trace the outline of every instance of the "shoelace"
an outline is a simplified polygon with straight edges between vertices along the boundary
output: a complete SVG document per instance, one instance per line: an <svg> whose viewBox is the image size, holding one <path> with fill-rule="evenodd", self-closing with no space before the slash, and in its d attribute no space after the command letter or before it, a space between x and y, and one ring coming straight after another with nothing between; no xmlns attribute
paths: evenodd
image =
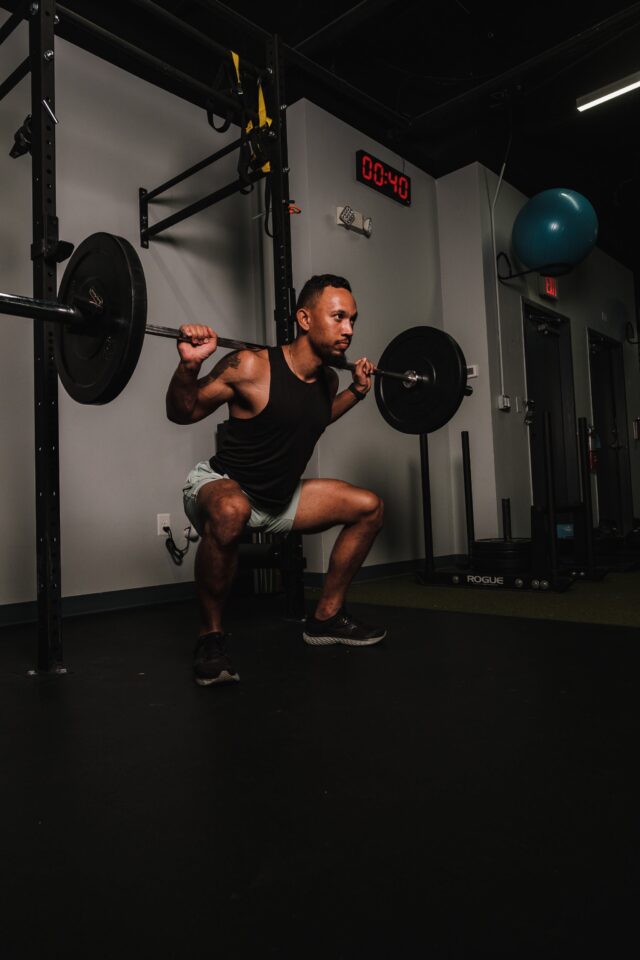
<svg viewBox="0 0 640 960"><path fill-rule="evenodd" d="M342 626L352 626L358 628L364 628L362 622L353 617L344 607L341 612L340 616L338 620L338 624Z"/></svg>
<svg viewBox="0 0 640 960"><path fill-rule="evenodd" d="M226 635L220 634L214 634L203 637L199 648L201 656L207 659L211 659L213 655L217 655L226 656L226 645L225 643Z"/></svg>

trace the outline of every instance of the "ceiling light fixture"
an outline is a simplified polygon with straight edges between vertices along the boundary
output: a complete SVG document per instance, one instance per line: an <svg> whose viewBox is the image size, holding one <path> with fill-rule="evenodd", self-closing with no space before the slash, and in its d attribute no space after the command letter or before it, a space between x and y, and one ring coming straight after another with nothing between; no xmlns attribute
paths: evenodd
<svg viewBox="0 0 640 960"><path fill-rule="evenodd" d="M640 72L637 72L584 96L577 98L576 103L578 111L582 112L609 100L627 93L633 90L640 88Z"/></svg>

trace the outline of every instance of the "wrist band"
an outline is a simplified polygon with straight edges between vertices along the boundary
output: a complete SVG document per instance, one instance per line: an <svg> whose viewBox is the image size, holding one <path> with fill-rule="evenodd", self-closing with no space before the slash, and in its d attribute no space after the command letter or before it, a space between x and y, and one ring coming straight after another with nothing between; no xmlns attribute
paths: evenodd
<svg viewBox="0 0 640 960"><path fill-rule="evenodd" d="M356 397L357 401L361 401L366 397L367 393L365 391L364 393L357 390L355 383L351 383L347 389Z"/></svg>

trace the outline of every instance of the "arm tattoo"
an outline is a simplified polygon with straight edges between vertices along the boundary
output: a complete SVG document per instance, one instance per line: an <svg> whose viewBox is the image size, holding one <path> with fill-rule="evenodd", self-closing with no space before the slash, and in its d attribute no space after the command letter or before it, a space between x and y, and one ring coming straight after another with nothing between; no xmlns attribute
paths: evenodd
<svg viewBox="0 0 640 960"><path fill-rule="evenodd" d="M204 379L204 384L210 383L218 379L229 367L238 368L240 364L240 359L237 352L229 354L221 359Z"/></svg>

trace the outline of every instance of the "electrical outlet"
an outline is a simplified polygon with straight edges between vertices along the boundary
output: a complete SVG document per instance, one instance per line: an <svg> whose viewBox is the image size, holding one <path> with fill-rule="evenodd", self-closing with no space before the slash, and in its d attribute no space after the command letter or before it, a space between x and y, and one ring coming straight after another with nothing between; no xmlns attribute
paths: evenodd
<svg viewBox="0 0 640 960"><path fill-rule="evenodd" d="M170 527L171 523L171 519L170 514L166 513L161 514L157 514L157 536L166 536L164 529L165 526Z"/></svg>

